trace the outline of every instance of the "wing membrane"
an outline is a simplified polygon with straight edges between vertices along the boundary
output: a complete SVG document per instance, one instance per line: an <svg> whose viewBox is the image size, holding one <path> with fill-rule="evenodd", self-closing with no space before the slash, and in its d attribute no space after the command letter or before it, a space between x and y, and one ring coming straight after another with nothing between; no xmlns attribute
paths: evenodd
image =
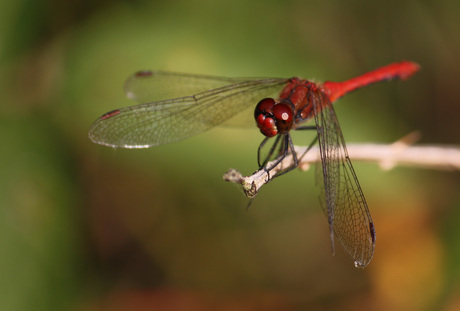
<svg viewBox="0 0 460 311"><path fill-rule="evenodd" d="M355 267L365 267L372 258L375 246L375 229L366 201L347 152L345 142L335 113L332 104L324 93L318 92L311 97L314 107L322 164L319 179L324 184L324 193L321 197L321 202L328 219L333 244L333 232L345 250L355 261Z"/></svg>
<svg viewBox="0 0 460 311"><path fill-rule="evenodd" d="M141 103L150 103L169 99L189 96L230 85L252 80L263 80L263 78L230 78L214 76L180 73L164 71L146 71L137 72L130 76L126 81L124 87L125 93L127 97Z"/></svg>
<svg viewBox="0 0 460 311"><path fill-rule="evenodd" d="M198 93L194 95L159 101L122 108L104 115L94 122L89 131L89 136L93 142L113 147L134 148L144 148L174 142L202 132L228 121L246 109L255 106L260 99L278 93L288 80L284 79L257 79L236 83L231 83L239 79L214 78L206 76L178 75L184 80L197 79L201 81L206 80L211 83L227 83L224 86ZM137 100L146 100L155 96L154 94L142 93L139 82L134 83L132 79L138 81L143 77L129 78L127 84L131 97ZM160 75L160 80L165 81L171 78L169 73ZM154 79L147 74L146 78L155 85ZM202 86L192 88L198 91ZM157 98L161 98L165 94L160 94ZM147 87L147 83L142 88Z"/></svg>

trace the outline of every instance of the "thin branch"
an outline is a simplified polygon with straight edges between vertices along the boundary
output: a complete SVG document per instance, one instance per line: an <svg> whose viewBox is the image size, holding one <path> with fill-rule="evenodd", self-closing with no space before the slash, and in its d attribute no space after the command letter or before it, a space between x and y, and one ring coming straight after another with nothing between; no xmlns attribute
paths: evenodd
<svg viewBox="0 0 460 311"><path fill-rule="evenodd" d="M414 139L414 135L404 137L404 138L392 144L347 144L348 154L353 161L361 161L376 162L384 170L389 170L398 165L445 170L460 170L460 146L445 146L425 145L411 146L410 144ZM242 185L245 195L249 198L253 198L258 192L263 185L270 181L271 177L293 165L293 160L292 156L287 156L274 168L269 173L262 169L249 176L244 176L237 170L231 169L223 175L224 180ZM320 162L318 145L308 151L303 158L299 161L298 168L304 171L309 169L312 163ZM301 155L307 148L294 146L296 153ZM267 163L268 167L277 160Z"/></svg>

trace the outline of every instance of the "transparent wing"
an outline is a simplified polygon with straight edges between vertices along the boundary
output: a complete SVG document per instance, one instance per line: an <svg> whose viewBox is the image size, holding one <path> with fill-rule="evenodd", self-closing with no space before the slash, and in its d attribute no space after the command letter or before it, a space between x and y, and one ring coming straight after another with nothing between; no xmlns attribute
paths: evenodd
<svg viewBox="0 0 460 311"><path fill-rule="evenodd" d="M323 209L327 215L331 234L332 244L334 248L333 232L347 253L354 259L356 267L365 267L372 258L375 246L375 229L366 201L347 152L345 143L333 106L325 94L318 91L315 95L313 104L322 164L321 174L317 174L324 187L324 194L320 198Z"/></svg>
<svg viewBox="0 0 460 311"><path fill-rule="evenodd" d="M229 85L251 80L262 80L262 78L231 78L203 75L170 72L164 71L150 71L146 70L136 72L127 79L124 86L125 93L127 97L141 103L147 103L160 101L168 99L189 96Z"/></svg>
<svg viewBox="0 0 460 311"><path fill-rule="evenodd" d="M153 90L166 81L171 81L171 90L180 79L184 83L195 81L196 86L190 88L196 91L205 88L199 82L207 81L206 87L213 83L217 84L221 83L226 85L207 91L199 92L194 95L164 100L118 109L105 114L93 123L89 131L89 137L93 142L113 147L134 148L144 148L174 142L205 131L213 127L229 121L249 108L253 108L259 100L265 97L277 97L283 86L287 83L288 79L256 79L233 83L238 80L223 78L165 73L159 75L159 82L148 73L137 74L137 76L129 78L126 87L128 96L137 100L147 100L155 97L148 88L148 83L140 82L144 78L151 83ZM157 96L161 98L173 91L166 91ZM185 92L181 86L177 86L177 90ZM173 80L174 74L179 80ZM145 89L144 94L140 89Z"/></svg>

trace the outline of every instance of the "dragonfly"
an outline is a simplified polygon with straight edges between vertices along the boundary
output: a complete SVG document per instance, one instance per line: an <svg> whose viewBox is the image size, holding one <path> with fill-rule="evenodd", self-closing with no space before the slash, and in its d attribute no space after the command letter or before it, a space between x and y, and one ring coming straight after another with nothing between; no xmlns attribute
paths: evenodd
<svg viewBox="0 0 460 311"><path fill-rule="evenodd" d="M258 149L258 166L268 172L285 157L292 156L294 164L292 168L277 174L282 174L297 166L300 157L295 153L290 131L302 129L316 129L321 161L320 185L322 192L320 199L322 208L327 218L332 246L334 253L334 236L353 260L356 267L363 268L369 264L374 254L376 235L375 227L362 190L348 154L344 138L332 103L347 93L377 82L395 79L407 79L421 68L418 64L407 60L387 65L345 81L317 83L296 77L290 78L231 78L160 71L138 71L128 78L125 84L125 95L141 104L113 110L102 115L89 128L89 138L95 143L115 148L146 148L175 142L222 125L241 126L257 126L265 137ZM261 149L270 138L275 140L266 158L261 161ZM279 159L268 168L267 163L274 154ZM309 127L303 124L309 120L314 120L314 125Z"/></svg>

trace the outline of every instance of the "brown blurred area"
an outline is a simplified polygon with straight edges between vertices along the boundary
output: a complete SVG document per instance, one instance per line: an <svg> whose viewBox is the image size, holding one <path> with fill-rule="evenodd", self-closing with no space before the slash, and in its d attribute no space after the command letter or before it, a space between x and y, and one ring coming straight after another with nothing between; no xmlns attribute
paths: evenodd
<svg viewBox="0 0 460 311"><path fill-rule="evenodd" d="M374 259L365 270L357 270L338 245L335 256L331 256L327 222L319 206L313 172L293 172L266 185L246 212L247 201L239 190L222 180L223 173L232 166L248 174L256 169L256 149L262 138L257 130L219 128L181 142L145 150L116 150L93 144L87 137L88 128L97 117L113 109L134 104L123 96L123 82L131 73L145 68L227 76L301 77L318 81L343 80L395 61L410 60L420 63L422 70L409 80L374 85L342 98L335 107L346 141L392 143L415 129L422 133L420 144L460 145L460 94L457 81L460 74L460 2L454 1L305 1L108 1L0 0L0 92L1 96L0 203L0 310L456 310L460 307L460 174L455 171L436 171L398 167L386 173L373 164L353 163L375 222L377 237ZM311 136L295 135L297 145L309 144Z"/></svg>

